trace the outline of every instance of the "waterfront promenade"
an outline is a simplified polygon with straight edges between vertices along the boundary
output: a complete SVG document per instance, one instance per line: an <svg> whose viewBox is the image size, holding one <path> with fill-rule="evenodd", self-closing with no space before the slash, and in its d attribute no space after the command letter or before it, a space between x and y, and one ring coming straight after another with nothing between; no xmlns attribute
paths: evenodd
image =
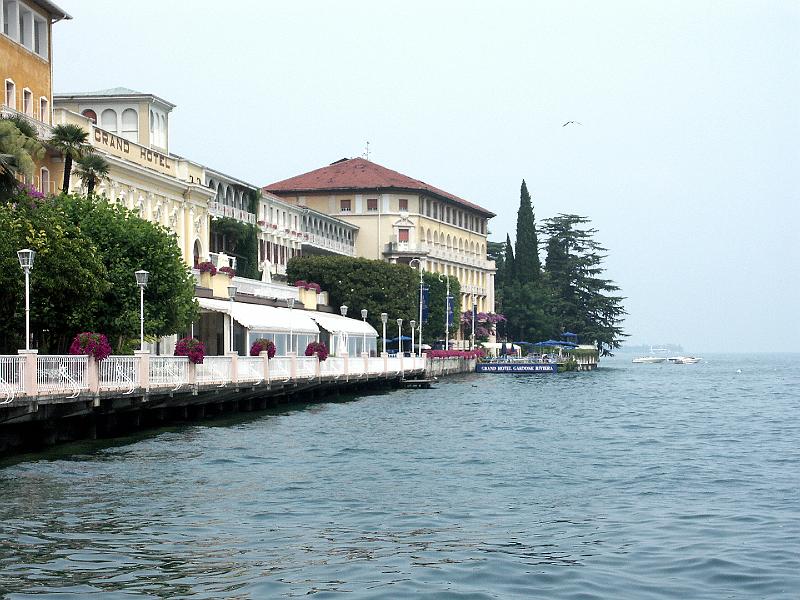
<svg viewBox="0 0 800 600"><path fill-rule="evenodd" d="M349 390L398 386L405 379L474 371L476 361L457 358L429 358L425 356L341 356L319 361L317 357L297 356L293 353L269 359L265 353L259 356L206 356L202 364L194 364L186 357L153 355L139 351L133 356L111 356L102 361L83 355L50 356L21 351L19 355L0 356L0 453L27 446L45 446L62 441L113 434L168 422L202 419L220 413L259 410L287 401L312 401L320 397Z"/></svg>

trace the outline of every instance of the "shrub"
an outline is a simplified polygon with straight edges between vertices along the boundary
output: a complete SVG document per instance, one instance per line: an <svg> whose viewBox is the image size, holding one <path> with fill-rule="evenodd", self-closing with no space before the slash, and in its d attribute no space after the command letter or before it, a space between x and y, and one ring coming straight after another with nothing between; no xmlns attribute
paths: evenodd
<svg viewBox="0 0 800 600"><path fill-rule="evenodd" d="M253 342L250 351L250 356L259 356L261 352L266 351L269 359L273 358L276 352L276 348L272 340L264 338L259 338Z"/></svg>
<svg viewBox="0 0 800 600"><path fill-rule="evenodd" d="M96 360L101 361L108 357L111 353L112 349L105 335L100 333L84 332L76 335L73 340L69 348L69 354L74 355L88 355L93 356Z"/></svg>
<svg viewBox="0 0 800 600"><path fill-rule="evenodd" d="M181 339L180 339L176 345L174 353L175 356L187 356L190 362L197 364L202 364L204 359L204 345L198 339L191 337L186 337Z"/></svg>
<svg viewBox="0 0 800 600"><path fill-rule="evenodd" d="M327 359L329 352L327 347L324 343L318 342L310 342L305 351L305 356L312 356L316 353L318 357L320 362L324 361Z"/></svg>

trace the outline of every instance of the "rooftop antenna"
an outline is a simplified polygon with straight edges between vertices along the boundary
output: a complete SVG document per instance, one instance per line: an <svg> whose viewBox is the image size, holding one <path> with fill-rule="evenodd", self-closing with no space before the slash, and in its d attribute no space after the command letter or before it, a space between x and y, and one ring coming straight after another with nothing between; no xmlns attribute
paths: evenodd
<svg viewBox="0 0 800 600"><path fill-rule="evenodd" d="M369 160L370 151L369 148L369 141L366 141L366 146L364 154L361 156L367 160Z"/></svg>

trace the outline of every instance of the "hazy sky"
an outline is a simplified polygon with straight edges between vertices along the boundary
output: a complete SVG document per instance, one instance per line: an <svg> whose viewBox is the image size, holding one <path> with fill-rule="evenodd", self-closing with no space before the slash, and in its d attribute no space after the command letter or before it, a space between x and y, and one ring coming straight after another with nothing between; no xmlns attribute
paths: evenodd
<svg viewBox="0 0 800 600"><path fill-rule="evenodd" d="M800 332L800 207L800 3L793 0L650 2L521 2L215 1L57 0L74 19L54 26L54 86L57 93L123 86L160 96L178 105L171 115L171 151L253 183L265 184L321 167L341 158L362 155L369 139L370 159L494 210L490 239L500 241L514 231L521 179L527 179L537 220L565 212L589 216L598 230L597 239L608 248L607 274L623 288L631 343L681 343L687 351L738 350L796 350ZM583 124L561 127L569 119Z"/></svg>

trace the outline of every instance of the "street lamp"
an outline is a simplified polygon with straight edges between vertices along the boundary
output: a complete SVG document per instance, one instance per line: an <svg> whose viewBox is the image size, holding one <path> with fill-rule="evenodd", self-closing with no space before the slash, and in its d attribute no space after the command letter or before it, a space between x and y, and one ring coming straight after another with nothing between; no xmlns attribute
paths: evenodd
<svg viewBox="0 0 800 600"><path fill-rule="evenodd" d="M450 295L450 291L449 274L439 274L438 278L441 283L443 275L446 279L446 294L445 327L445 333L446 337L445 342L445 350L449 350L449 337L450 315L451 300Z"/></svg>
<svg viewBox="0 0 800 600"><path fill-rule="evenodd" d="M420 348L420 354L422 351L422 339L423 317L423 263L419 258L415 258L409 261L409 267L412 263L417 262L419 269L419 329L418 344ZM413 346L412 351L413 353Z"/></svg>
<svg viewBox="0 0 800 600"><path fill-rule="evenodd" d="M396 321L398 326L398 355L402 356L402 327L403 319L399 317Z"/></svg>
<svg viewBox="0 0 800 600"><path fill-rule="evenodd" d="M359 312L361 312L362 319L365 325L363 333L362 344L362 352L367 352L366 345L366 320L368 313L368 309L363 309Z"/></svg>
<svg viewBox="0 0 800 600"><path fill-rule="evenodd" d="M136 282L140 289L140 351L144 350L143 346L144 342L144 305L143 298L144 290L147 285L149 276L149 272L145 270L139 270L135 272Z"/></svg>
<svg viewBox="0 0 800 600"><path fill-rule="evenodd" d="M237 286L233 285L229 285L227 288L229 296L231 306L230 315L230 350L234 352L234 329L233 306L235 296L237 292Z"/></svg>
<svg viewBox="0 0 800 600"><path fill-rule="evenodd" d="M471 322L472 325L471 330L471 350L475 350L475 318L477 310L476 296L474 292L472 295L472 317Z"/></svg>
<svg viewBox="0 0 800 600"><path fill-rule="evenodd" d="M411 331L411 351L412 357L415 356L414 345L414 329L416 325L416 321L411 319L410 323Z"/></svg>
<svg viewBox="0 0 800 600"><path fill-rule="evenodd" d="M345 349L345 354L349 354L349 342L346 331L344 331L344 326L342 331L339 333L340 339L340 348L343 344ZM341 305L339 310L342 317L346 317L348 309L347 305Z"/></svg>
<svg viewBox="0 0 800 600"><path fill-rule="evenodd" d="M388 314L384 312L385 313L381 313L382 331L383 346L382 347L384 353L386 353L386 327L388 319Z"/></svg>
<svg viewBox="0 0 800 600"><path fill-rule="evenodd" d="M286 299L286 301L290 312L289 319L290 331L288 347L288 352L291 352L293 347L293 329L292 312L295 302L295 297L290 297Z"/></svg>
<svg viewBox="0 0 800 600"><path fill-rule="evenodd" d="M36 252L30 249L24 249L17 252L20 265L25 274L25 289L26 297L25 304L26 326L26 351L30 351L30 272L33 266Z"/></svg>

